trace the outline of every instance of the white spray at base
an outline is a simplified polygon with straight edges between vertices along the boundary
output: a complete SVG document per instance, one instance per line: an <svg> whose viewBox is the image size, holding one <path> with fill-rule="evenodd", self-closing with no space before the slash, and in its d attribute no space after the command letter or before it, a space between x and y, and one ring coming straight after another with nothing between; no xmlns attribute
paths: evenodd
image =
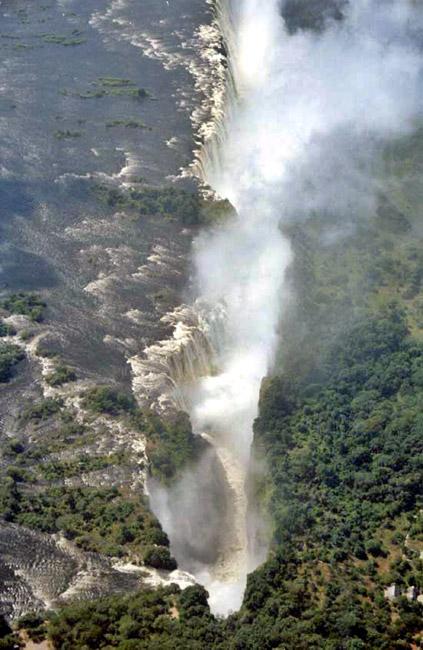
<svg viewBox="0 0 423 650"><path fill-rule="evenodd" d="M284 276L291 259L289 243L281 234L280 223L316 211L332 212L347 219L374 208L376 191L367 167L378 141L407 132L418 109L421 54L408 31L422 26L422 17L417 5L406 0L356 0L345 8L344 21L329 23L321 34L301 31L289 36L278 0L230 0L220 5L220 26L227 44L229 64L226 111L202 151L201 166L203 178L221 197L230 199L238 215L224 226L200 235L195 244L196 289L208 305L223 304L226 310L226 327L217 358L217 373L200 379L190 393L190 413L195 431L211 442L224 469L231 492L231 520L223 546L212 565L198 565L194 575L209 589L212 611L223 614L240 606L247 575L260 561L249 552L245 487L261 381L271 367L278 338L278 325L284 301ZM155 506L171 539L195 517L195 495L182 515L159 499ZM187 482L183 489L195 491L195 483Z"/></svg>

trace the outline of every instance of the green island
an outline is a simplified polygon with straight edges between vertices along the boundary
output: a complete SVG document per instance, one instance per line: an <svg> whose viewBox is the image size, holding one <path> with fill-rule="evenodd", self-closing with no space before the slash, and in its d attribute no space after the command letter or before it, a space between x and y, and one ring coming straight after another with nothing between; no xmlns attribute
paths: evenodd
<svg viewBox="0 0 423 650"><path fill-rule="evenodd" d="M161 187L157 188L145 186L124 190L104 185L98 185L93 188L95 194L101 202L114 209L123 209L128 210L140 216L152 216L163 217L167 219L176 219L186 226L204 226L222 223L234 214L234 210L228 200L207 200L202 198L199 193L173 187Z"/></svg>

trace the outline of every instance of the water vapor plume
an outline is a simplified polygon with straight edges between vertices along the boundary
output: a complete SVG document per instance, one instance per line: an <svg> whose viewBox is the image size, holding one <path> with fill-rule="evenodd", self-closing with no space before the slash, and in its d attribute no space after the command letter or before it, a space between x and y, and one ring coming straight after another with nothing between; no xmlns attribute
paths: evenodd
<svg viewBox="0 0 423 650"><path fill-rule="evenodd" d="M209 589L215 610L224 613L239 606L246 575L260 559L249 552L246 516L245 480L248 473L253 422L256 416L261 381L271 368L280 335L278 327L286 296L284 277L292 256L289 243L281 232L281 224L317 213L334 213L347 224L375 208L377 190L372 169L379 143L411 131L420 110L422 64L420 35L423 19L421 5L407 0L356 0L352 2L284 0L230 0L218 3L220 24L229 58L225 113L218 136L206 142L202 167L204 179L218 195L231 201L238 215L223 226L199 235L195 244L195 293L211 305L224 304L226 319L216 361L217 373L199 379L189 392L190 413L195 432L209 440L223 469L229 489L226 508L232 508L232 526L224 514L228 534L237 541L221 548L228 554L223 562L196 568L196 575ZM184 525L168 494L167 509L170 531ZM195 517L195 503L184 515Z"/></svg>

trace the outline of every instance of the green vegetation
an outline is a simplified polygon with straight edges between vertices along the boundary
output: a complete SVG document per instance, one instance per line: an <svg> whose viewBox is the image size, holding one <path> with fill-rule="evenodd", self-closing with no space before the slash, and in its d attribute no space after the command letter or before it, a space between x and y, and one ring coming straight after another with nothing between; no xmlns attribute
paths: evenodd
<svg viewBox="0 0 423 650"><path fill-rule="evenodd" d="M197 591L194 608L200 618L186 617L181 602L186 592L172 594L172 606L151 618L156 624L154 633L136 623L125 598L96 604L88 617L84 610L59 613L50 632L65 647L172 648L268 650L272 648L310 650L411 650L420 646L422 605L404 596L412 585L422 592L423 523L421 513L421 482L423 458L422 409L423 304L421 298L423 258L416 228L421 195L409 183L402 193L397 181L408 156L415 168L417 156L410 141L387 153L395 181L379 199L377 214L358 223L350 236L336 236L342 224L330 216L314 215L306 222L284 228L296 254L288 279L297 300L285 314L282 328L284 337L275 374L263 382L259 416L255 424L254 454L267 471L256 479L255 490L270 520L271 547L268 560L249 577L242 609L224 621L214 619ZM181 421L176 434L151 416L134 411L130 418L147 435L152 474L167 482L179 472L171 465L181 451L181 467L194 452L188 427ZM152 612L152 603L143 591L136 613L143 622ZM105 193L106 202L128 206L131 196L112 193ZM395 583L403 595L390 601L384 595L385 587ZM89 627L94 618L98 627Z"/></svg>
<svg viewBox="0 0 423 650"><path fill-rule="evenodd" d="M162 216L168 218L179 218L184 224L193 225L199 222L200 199L197 195L183 190L178 190L174 188L165 188L159 189L151 188L133 189L126 192L116 188L112 188L105 186L97 186L95 191L98 197L109 206L113 208L125 209L126 208L132 209L144 216Z"/></svg>
<svg viewBox="0 0 423 650"><path fill-rule="evenodd" d="M54 134L55 138L59 140L69 139L73 139L81 137L82 133L77 131L63 130L56 130Z"/></svg>
<svg viewBox="0 0 423 650"><path fill-rule="evenodd" d="M110 128L122 126L126 128L140 128L144 129L148 127L140 120L132 119L116 119L106 123L106 127Z"/></svg>
<svg viewBox="0 0 423 650"><path fill-rule="evenodd" d="M97 471L102 470L114 465L120 465L125 459L124 454L113 454L98 456L89 455L88 453L84 453L70 460L64 461L49 461L36 466L41 473L44 479L51 482L56 481L75 476L80 476L88 472Z"/></svg>
<svg viewBox="0 0 423 650"><path fill-rule="evenodd" d="M128 557L133 561L161 569L172 570L177 567L168 549L168 538L151 512L144 495L130 484L134 471L136 476L143 468L139 458L134 459L129 451L120 449L99 455L93 452L96 435L88 426L75 422L71 413L66 411L63 399L48 398L24 408L21 415L19 435L7 439L0 447L0 458L4 461L0 466L0 516L5 519L50 534L61 532L83 550L102 553L114 557ZM152 474L164 481L174 479L197 450L188 418L183 413L166 423L150 414L143 415L132 398L106 385L87 390L82 396L82 406L94 415L103 414L122 418L126 426L136 428L149 437L152 454ZM111 474L113 487L86 487L80 477L97 472L109 472L113 467L116 471ZM165 462L160 453L171 460ZM94 474L90 480L98 482ZM70 478L72 483L64 484Z"/></svg>
<svg viewBox="0 0 423 650"><path fill-rule="evenodd" d="M14 650L20 647L18 635L14 633L2 615L0 615L0 650Z"/></svg>
<svg viewBox="0 0 423 650"><path fill-rule="evenodd" d="M207 604L207 594L201 586L191 586L181 592L177 584L155 590L145 590L130 596L116 596L100 600L96 603L81 603L69 606L51 619L48 628L50 637L57 649L70 650L118 648L122 650L195 650L217 647L215 642L220 636L220 626L210 614Z"/></svg>
<svg viewBox="0 0 423 650"><path fill-rule="evenodd" d="M75 46L80 45L86 42L86 39L80 37L80 33L77 29L71 36L52 34L46 34L42 35L42 39L44 43L49 44L53 44L65 46Z"/></svg>
<svg viewBox="0 0 423 650"><path fill-rule="evenodd" d="M132 424L147 436L147 452L150 463L150 471L153 477L164 483L170 483L177 478L185 467L196 459L203 448L203 441L193 434L190 420L186 413L181 412L166 421L151 414L145 414L138 412L133 415Z"/></svg>
<svg viewBox="0 0 423 650"><path fill-rule="evenodd" d="M145 89L141 88L133 87L125 87L118 88L113 88L106 90L102 89L104 94L110 96L125 96L132 97L138 99L143 99L149 97L149 93Z"/></svg>
<svg viewBox="0 0 423 650"><path fill-rule="evenodd" d="M61 386L67 383L71 382L76 381L77 377L76 372L72 369L68 367L63 365L59 365L53 372L46 376L46 381L50 386L55 387Z"/></svg>
<svg viewBox="0 0 423 650"><path fill-rule="evenodd" d="M36 354L37 356L46 358L55 359L58 355L58 351L51 347L48 340L43 339L37 344Z"/></svg>
<svg viewBox="0 0 423 650"><path fill-rule="evenodd" d="M10 325L2 321L0 321L0 337L13 336L17 333L13 326Z"/></svg>
<svg viewBox="0 0 423 650"><path fill-rule="evenodd" d="M83 394L82 399L82 407L97 414L106 414L116 416L129 413L134 412L136 405L134 398L107 386L101 386L90 389Z"/></svg>
<svg viewBox="0 0 423 650"><path fill-rule="evenodd" d="M112 208L127 209L133 210L141 216L158 216L177 219L187 226L208 225L222 222L232 216L234 212L233 208L228 201L207 201L201 198L198 193L194 193L172 187L155 188L147 187L132 189L127 191L103 185L99 185L94 189L100 200Z"/></svg>
<svg viewBox="0 0 423 650"><path fill-rule="evenodd" d="M103 97L107 94L101 89L97 89L95 90L91 90L81 91L77 93L77 96L82 99L86 99L99 98ZM70 93L65 89L61 91L61 95L67 96L72 93Z"/></svg>
<svg viewBox="0 0 423 650"><path fill-rule="evenodd" d="M0 383L7 383L12 378L14 369L19 362L25 358L25 353L20 347L5 343L0 343Z"/></svg>
<svg viewBox="0 0 423 650"><path fill-rule="evenodd" d="M96 88L78 92L77 95L83 99L100 98L108 96L120 96L131 97L137 99L145 99L151 97L147 90L138 87L131 81L127 79L122 79L110 77L102 77L92 84L96 87Z"/></svg>
<svg viewBox="0 0 423 650"><path fill-rule="evenodd" d="M153 476L164 483L169 483L177 477L186 465L193 461L201 451L203 444L201 440L193 434L191 424L187 415L181 412L165 420L147 412L143 412L138 409L134 398L107 386L93 387L83 394L81 403L82 407L95 414L103 414L126 417L128 426L133 427L147 437L148 456L150 461L150 471Z"/></svg>
<svg viewBox="0 0 423 650"><path fill-rule="evenodd" d="M46 438L43 434L43 430L31 431L31 443L28 445L22 437L17 437L7 438L0 448L1 451L8 463L24 467L30 467L34 464L38 466L39 461L45 459L51 454L57 452L62 452L67 448L71 448L76 450L80 447L94 442L95 438L93 432L83 425L75 422L65 423L61 422L57 428L50 425L47 419L48 435ZM41 420L37 425L41 424L45 421ZM62 412L61 417L64 421L64 415ZM32 420L28 423L32 424Z"/></svg>
<svg viewBox="0 0 423 650"><path fill-rule="evenodd" d="M420 169L412 143L398 143L387 154L395 182L386 181L386 194L380 196L377 214L358 221L350 236L339 235L343 223L331 216L313 215L308 221L284 228L296 253L288 278L297 301L284 313L283 340L274 374L263 382L259 415L254 426L254 455L265 470L253 486L269 519L270 552L267 561L249 576L242 610L225 620L215 620L208 608L204 589L193 586L182 592L176 587L72 605L55 614L47 630L57 648L69 649L246 650L297 649L302 650L413 650L421 646L422 605L406 595L411 586L423 593L422 563L423 537L421 482L423 460L422 409L423 305L421 295L423 256L416 226L420 213L420 196L404 171L406 189L399 188L402 166ZM174 568L165 534L139 497L122 489L49 487L40 492L29 491L28 483L35 470L54 480L107 460L75 455L75 463L29 464L27 447L18 440L11 440L3 452L10 465L1 487L1 505L5 518L51 532L62 530L82 548L134 559L157 568ZM167 422L137 408L134 400L108 387L99 387L82 395L83 406L92 412L115 415L147 436L151 475L168 484L202 451L183 413ZM205 207L198 196L186 197L151 188L125 193L100 187L99 196L112 207L124 207L145 214L184 217L185 203L191 207L191 223L201 223ZM383 590L394 582L403 595L389 600Z"/></svg>
<svg viewBox="0 0 423 650"><path fill-rule="evenodd" d="M153 546L148 546L144 552L144 560L145 564L152 567L157 569L161 569L171 571L175 570L177 566L175 559L171 555L169 549L165 547Z"/></svg>
<svg viewBox="0 0 423 650"><path fill-rule="evenodd" d="M133 561L141 562L147 553L146 561L156 562L158 557L162 559L162 566L173 566L174 562L167 550L168 540L156 518L149 512L147 502L141 494L129 493L123 488L59 487L49 487L43 491L28 491L26 481L30 479L23 471L16 468L0 487L0 511L5 521L14 522L51 534L61 532L78 546L86 551L96 552L115 557L130 556ZM153 554L152 546L156 547Z"/></svg>
<svg viewBox="0 0 423 650"><path fill-rule="evenodd" d="M18 293L11 294L5 298L0 299L0 307L12 314L24 315L29 317L33 322L42 322L44 311L46 307L46 303L36 294L30 293L20 292Z"/></svg>
<svg viewBox="0 0 423 650"><path fill-rule="evenodd" d="M61 532L78 546L87 551L98 552L115 557L129 557L134 563L149 562L166 567L174 566L174 561L167 550L168 540L158 521L149 510L147 501L142 493L128 484L134 470L138 473L142 468L125 449L97 455L85 446L95 444L95 436L89 428L74 421L71 414L66 411L61 400L48 399L25 409L20 422L24 428L17 437L5 439L0 449L0 517L49 534ZM91 472L106 471L113 467L123 468L121 481L117 475L112 481L118 483L109 487L87 487L80 480L81 476ZM75 482L71 485L63 485L64 480L71 478ZM65 450L72 453L62 456ZM52 456L59 451L61 456ZM122 403L119 399L119 409Z"/></svg>
<svg viewBox="0 0 423 650"><path fill-rule="evenodd" d="M15 626L18 630L24 630L28 636L28 638L36 643L41 642L46 638L47 632L47 628L46 623L44 619L40 614L34 613L28 613L20 618L16 623Z"/></svg>
<svg viewBox="0 0 423 650"><path fill-rule="evenodd" d="M123 87L132 86L133 82L129 79L120 78L114 77L100 77L97 83L104 87Z"/></svg>
<svg viewBox="0 0 423 650"><path fill-rule="evenodd" d="M54 398L48 398L40 402L32 405L25 409L22 414L22 419L28 421L33 421L38 422L47 419L56 414L59 413L63 405L63 400Z"/></svg>
<svg viewBox="0 0 423 650"><path fill-rule="evenodd" d="M418 508L422 462L421 380L419 376L423 347L408 339L404 316L397 308L360 322L338 338L322 363L324 370L317 384L315 375L299 383L292 375L282 375L269 380L263 389L259 417L255 426L255 446L268 468L267 499L274 526L275 557L250 578L244 607L257 615L245 632L261 646L261 626L269 634L278 633L278 641L290 648L306 642L303 647L326 647L388 648L407 647L419 629L419 606L402 600L390 605L383 597L383 587L392 581L392 572L385 570L401 555L393 541L401 530L405 536L411 528ZM419 555L403 547L407 560L407 573L398 584L421 585ZM296 609L289 623L283 621L282 613L287 605ZM270 623L269 614L274 608L281 613ZM346 636L350 645L340 645L339 640ZM293 599L290 595L295 584L298 591Z"/></svg>

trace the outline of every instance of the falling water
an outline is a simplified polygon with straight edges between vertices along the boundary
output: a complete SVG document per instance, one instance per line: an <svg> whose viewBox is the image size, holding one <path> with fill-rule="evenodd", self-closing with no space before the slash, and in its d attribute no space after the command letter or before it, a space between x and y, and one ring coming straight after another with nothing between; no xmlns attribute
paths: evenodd
<svg viewBox="0 0 423 650"><path fill-rule="evenodd" d="M195 244L195 266L198 291L211 304L224 303L226 307L226 326L217 361L219 373L201 378L193 391L191 415L195 431L202 434L214 447L224 469L230 492L232 520L224 543L220 560L203 577L210 592L212 605L224 612L239 606L248 572L256 566L257 561L250 552L247 533L247 508L246 485L253 431L253 423L257 414L260 385L274 358L284 275L291 258L289 246L279 230L280 208L274 201L273 187L283 173L269 146L269 124L260 118L251 122L251 110L267 100L268 79L273 65L272 59L282 36L282 21L277 2L271 1L264 7L262 2L246 0L240 3L218 5L218 17L229 55L226 94L226 110L216 129L216 134L205 146L202 158L202 168L205 179L219 196L229 199L236 210L237 216L224 226L200 236Z"/></svg>
<svg viewBox="0 0 423 650"><path fill-rule="evenodd" d="M220 196L230 200L237 212L226 224L204 232L195 242L195 289L203 304L212 305L208 313L224 312L224 327L220 328L219 343L209 348L201 343L202 351L192 369L183 377L167 362L167 373L183 398L178 400L189 410L195 433L202 436L215 451L208 459L222 471L220 488L209 483L210 472L194 473L169 491L152 489L152 502L171 538L172 546L181 567L192 571L209 590L211 606L221 614L240 605L248 572L258 564L249 551L246 486L253 432L253 423L257 413L261 381L268 371L275 352L284 272L290 260L290 250L279 229L279 210L273 198L272 187L282 172L269 155L266 123L251 125L248 110L266 99L266 88L272 62L272 52L281 36L282 23L277 2L271 1L265 10L259 3L243 0L235 11L228 2L217 3L217 19L227 47L226 82L222 90L226 98L200 153L198 166L203 180ZM212 508L207 522L198 513L197 500L202 510L206 499L223 503L219 513ZM204 527L221 529L221 533L213 538L215 553L207 554L209 536ZM196 537L203 540L197 544L204 550L195 559L183 550L191 549ZM204 350L214 373L207 372ZM189 347L178 342L185 355ZM250 47L254 41L254 57ZM162 343L169 350L169 341ZM198 496L207 492L205 499ZM193 491L198 498L192 500ZM192 341L191 334L185 341Z"/></svg>
<svg viewBox="0 0 423 650"><path fill-rule="evenodd" d="M342 24L330 19L323 33L302 32L292 35L286 29L279 0L219 0L215 3L218 23L227 50L225 96L201 150L196 170L217 195L230 201L237 212L227 223L202 233L195 242L195 292L205 304L223 309L225 316L218 346L213 346L212 374L202 362L202 371L191 373L189 382L177 381L196 432L209 442L214 452L213 467L220 466L221 493L209 477L219 471L190 470L180 483L168 491L153 489L152 502L170 537L180 567L193 571L199 581L207 585L213 610L223 613L240 605L247 575L260 560L251 552L247 532L246 480L261 381L271 368L278 337L278 325L284 300L284 276L291 259L290 245L280 231L280 221L319 211L334 212L338 218L352 219L359 211L372 212L375 192L365 166L373 153L374 141L407 131L416 112L420 57L407 33L412 13L422 22L415 5L407 0L358 0L347 7Z"/></svg>

